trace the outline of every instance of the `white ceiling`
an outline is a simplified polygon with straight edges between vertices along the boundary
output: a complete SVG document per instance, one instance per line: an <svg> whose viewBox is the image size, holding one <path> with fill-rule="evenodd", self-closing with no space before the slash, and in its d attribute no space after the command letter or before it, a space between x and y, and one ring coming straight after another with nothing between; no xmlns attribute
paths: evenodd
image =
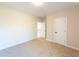
<svg viewBox="0 0 79 59"><path fill-rule="evenodd" d="M66 8L74 7L75 6L79 4L76 2L45 2L43 6L39 7L35 6L30 2L3 2L5 3L1 2L0 1L0 5L4 5L9 6L12 8L15 8L16 9L24 12L27 13L37 16L41 16L41 17L45 16L50 13L60 10Z"/></svg>

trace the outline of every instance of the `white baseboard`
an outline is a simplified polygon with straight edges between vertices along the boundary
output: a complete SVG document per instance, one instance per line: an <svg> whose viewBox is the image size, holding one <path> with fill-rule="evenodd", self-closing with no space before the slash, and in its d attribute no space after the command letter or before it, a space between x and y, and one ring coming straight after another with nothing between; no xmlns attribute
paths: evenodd
<svg viewBox="0 0 79 59"><path fill-rule="evenodd" d="M77 48L73 46L68 45L64 45L64 46L77 50L79 50L79 48Z"/></svg>
<svg viewBox="0 0 79 59"><path fill-rule="evenodd" d="M69 48L71 48L75 50L79 50L79 48L76 48L76 47L64 44L61 44L57 42L55 42L51 40L45 39L47 40L51 42L52 42L65 46Z"/></svg>

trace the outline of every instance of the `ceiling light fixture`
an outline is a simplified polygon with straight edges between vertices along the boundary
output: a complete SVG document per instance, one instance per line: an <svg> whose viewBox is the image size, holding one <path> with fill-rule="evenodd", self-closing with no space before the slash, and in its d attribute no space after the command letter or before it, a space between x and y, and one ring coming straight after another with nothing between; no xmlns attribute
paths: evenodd
<svg viewBox="0 0 79 59"><path fill-rule="evenodd" d="M41 2L32 2L33 5L37 6L41 6L45 3Z"/></svg>

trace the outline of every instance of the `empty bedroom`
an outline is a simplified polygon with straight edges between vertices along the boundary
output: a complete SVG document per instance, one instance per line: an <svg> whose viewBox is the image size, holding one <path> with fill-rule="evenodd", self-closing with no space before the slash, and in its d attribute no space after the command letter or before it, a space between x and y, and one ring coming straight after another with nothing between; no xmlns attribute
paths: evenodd
<svg viewBox="0 0 79 59"><path fill-rule="evenodd" d="M79 57L79 2L0 2L0 57Z"/></svg>

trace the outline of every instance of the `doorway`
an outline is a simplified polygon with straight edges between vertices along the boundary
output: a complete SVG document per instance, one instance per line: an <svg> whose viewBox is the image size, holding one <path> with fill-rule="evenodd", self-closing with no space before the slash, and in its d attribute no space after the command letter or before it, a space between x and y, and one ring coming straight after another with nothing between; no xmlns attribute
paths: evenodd
<svg viewBox="0 0 79 59"><path fill-rule="evenodd" d="M43 19L39 19L39 21L37 21L37 37L41 37L45 38L45 20Z"/></svg>

